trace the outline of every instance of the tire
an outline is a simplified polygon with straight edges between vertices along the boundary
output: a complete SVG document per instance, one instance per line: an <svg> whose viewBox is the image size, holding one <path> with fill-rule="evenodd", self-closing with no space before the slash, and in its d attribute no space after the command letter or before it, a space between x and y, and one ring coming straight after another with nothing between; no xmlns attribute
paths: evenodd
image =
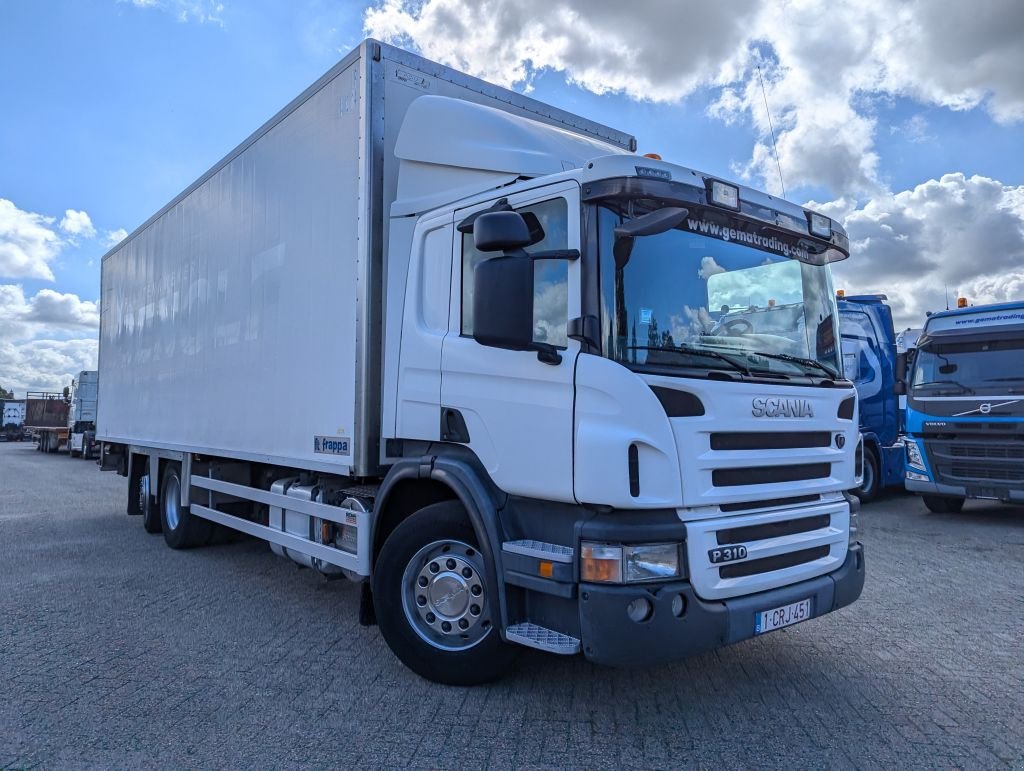
<svg viewBox="0 0 1024 771"><path fill-rule="evenodd" d="M138 479L138 509L142 516L143 527L147 533L154 534L161 533L163 528L160 509L152 493L148 472Z"/></svg>
<svg viewBox="0 0 1024 771"><path fill-rule="evenodd" d="M864 452L863 484L853 491L863 504L873 501L878 495L881 487L880 480L880 467L878 456L872 447L865 447Z"/></svg>
<svg viewBox="0 0 1024 771"><path fill-rule="evenodd" d="M213 528L212 523L199 517L190 515L189 508L180 505L180 470L177 463L167 463L163 471L159 493L161 526L165 541L172 549L186 549L204 545L209 541Z"/></svg>
<svg viewBox="0 0 1024 771"><path fill-rule="evenodd" d="M516 650L502 641L497 624L497 603L495 587L488 587L488 570L463 507L458 501L445 501L428 506L407 518L389 535L375 563L372 581L374 609L381 633L394 654L410 669L427 680L443 684L465 686L489 683L505 675L514 661Z"/></svg>
<svg viewBox="0 0 1024 771"><path fill-rule="evenodd" d="M927 508L933 513L948 514L953 514L961 512L965 502L964 498L926 495L921 496Z"/></svg>

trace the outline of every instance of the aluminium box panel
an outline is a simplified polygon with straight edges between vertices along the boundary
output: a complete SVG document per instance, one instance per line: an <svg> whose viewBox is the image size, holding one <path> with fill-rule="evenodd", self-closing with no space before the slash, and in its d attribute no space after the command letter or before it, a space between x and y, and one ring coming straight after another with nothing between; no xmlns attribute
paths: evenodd
<svg viewBox="0 0 1024 771"><path fill-rule="evenodd" d="M357 314L360 304L360 263L365 245L361 236L365 153L363 149L363 59L351 56L193 187L104 258L102 275L98 436L103 439L347 472L354 461L352 440L355 433Z"/></svg>
<svg viewBox="0 0 1024 771"><path fill-rule="evenodd" d="M100 439L366 475L378 471L384 331L382 326L389 209L397 190L398 162L392 150L409 103L427 93L472 100L634 149L633 137L374 40L366 40L213 168L103 258L98 435ZM315 436L350 440L350 456L315 452Z"/></svg>

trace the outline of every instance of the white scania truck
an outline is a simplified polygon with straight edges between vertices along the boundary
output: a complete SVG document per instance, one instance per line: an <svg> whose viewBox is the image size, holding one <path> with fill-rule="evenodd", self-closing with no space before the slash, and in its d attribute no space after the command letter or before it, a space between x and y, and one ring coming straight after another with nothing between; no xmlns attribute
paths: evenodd
<svg viewBox="0 0 1024 771"><path fill-rule="evenodd" d="M220 526L267 540L274 551L318 572L362 582L361 613L407 666L436 682L471 684L501 676L519 645L615 665L673 660L828 613L859 597L866 569L856 530L857 410L854 386L843 379L829 263L848 257L848 239L839 225L799 206L635 151L634 138L369 39L103 258L98 431L105 466L129 477L128 509L175 549L203 545Z"/></svg>

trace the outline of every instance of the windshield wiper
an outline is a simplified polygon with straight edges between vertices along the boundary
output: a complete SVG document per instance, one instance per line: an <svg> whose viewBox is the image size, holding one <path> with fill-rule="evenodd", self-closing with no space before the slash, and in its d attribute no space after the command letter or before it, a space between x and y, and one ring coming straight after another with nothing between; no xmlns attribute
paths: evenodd
<svg viewBox="0 0 1024 771"><path fill-rule="evenodd" d="M700 348L687 346L627 346L625 350L637 350L654 351L687 354L704 356L717 359L726 362L738 371L748 376L751 374L749 369L739 362L714 350Z"/></svg>
<svg viewBox="0 0 1024 771"><path fill-rule="evenodd" d="M1011 382L1024 381L1024 376L1008 376L1010 377L985 378L985 382Z"/></svg>
<svg viewBox="0 0 1024 771"><path fill-rule="evenodd" d="M913 388L915 389L931 386L938 386L947 385L956 387L960 389L962 393L969 394L975 393L974 389L966 386L958 381L952 380L935 380L914 384Z"/></svg>
<svg viewBox="0 0 1024 771"><path fill-rule="evenodd" d="M807 366L816 368L826 373L830 379L836 379L837 374L823 364L813 359L795 356L790 354L758 351L750 351L751 355L757 355L789 362L798 363Z"/></svg>

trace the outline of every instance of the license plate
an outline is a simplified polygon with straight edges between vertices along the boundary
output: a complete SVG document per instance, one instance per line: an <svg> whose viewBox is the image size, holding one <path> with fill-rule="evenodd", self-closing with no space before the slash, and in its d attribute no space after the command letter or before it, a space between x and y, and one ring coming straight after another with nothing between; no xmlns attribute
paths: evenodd
<svg viewBox="0 0 1024 771"><path fill-rule="evenodd" d="M811 603L810 598L801 601L758 613L755 618L755 634L761 634L804 621L810 617Z"/></svg>

